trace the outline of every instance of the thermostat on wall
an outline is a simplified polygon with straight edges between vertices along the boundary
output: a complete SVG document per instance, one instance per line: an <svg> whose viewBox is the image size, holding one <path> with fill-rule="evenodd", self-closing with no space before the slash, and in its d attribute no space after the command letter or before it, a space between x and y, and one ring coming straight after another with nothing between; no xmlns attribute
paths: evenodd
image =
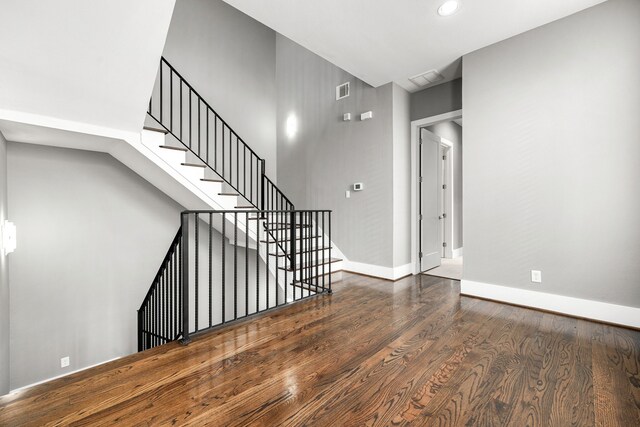
<svg viewBox="0 0 640 427"><path fill-rule="evenodd" d="M363 183L354 183L353 186L353 190L356 191L360 191L364 189Z"/></svg>
<svg viewBox="0 0 640 427"><path fill-rule="evenodd" d="M367 120L372 118L372 111L367 111L369 112L362 113L361 116L361 121Z"/></svg>

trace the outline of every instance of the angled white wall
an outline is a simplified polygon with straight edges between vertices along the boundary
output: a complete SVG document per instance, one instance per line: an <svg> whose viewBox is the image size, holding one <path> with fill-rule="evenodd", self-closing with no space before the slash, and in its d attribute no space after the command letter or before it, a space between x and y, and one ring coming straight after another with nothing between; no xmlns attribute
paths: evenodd
<svg viewBox="0 0 640 427"><path fill-rule="evenodd" d="M96 2L77 0L39 1L31 0L5 0L0 7L2 22L0 28L0 85L2 92L0 99L0 110L16 111L123 130L137 132L141 129L174 5L175 0L115 0Z"/></svg>

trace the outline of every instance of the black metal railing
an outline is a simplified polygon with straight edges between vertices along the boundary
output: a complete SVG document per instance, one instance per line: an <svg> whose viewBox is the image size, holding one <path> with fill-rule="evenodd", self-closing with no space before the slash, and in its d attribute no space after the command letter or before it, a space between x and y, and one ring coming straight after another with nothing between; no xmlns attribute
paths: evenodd
<svg viewBox="0 0 640 427"><path fill-rule="evenodd" d="M256 210L226 211L186 211L182 213L181 228L138 313L139 349L144 350L179 338L188 343L190 334L198 332L311 296L331 291L331 211L296 211L294 205L266 175L266 164L213 109L166 59L161 58L157 80L149 104L148 114L187 150L186 163L198 162L215 173L248 202Z"/></svg>
<svg viewBox="0 0 640 427"><path fill-rule="evenodd" d="M254 207L263 211L282 210L295 210L294 205L275 184L266 176L266 161L256 154L165 58L161 58L157 80L149 105L148 113L153 118L203 164L219 176ZM279 238L282 233L272 233L271 237L277 240L282 250L284 250ZM293 259L288 260L293 264Z"/></svg>
<svg viewBox="0 0 640 427"><path fill-rule="evenodd" d="M139 313L139 349L146 349L181 337L184 342L189 342L190 335L319 294L332 292L332 263L336 261L331 258L331 210L284 210L214 211L184 211L181 216L181 232L178 244L175 240L168 256L174 261L179 253L178 277L164 278L166 269L171 269L171 262L164 261L169 267L159 272ZM156 305L169 309L154 310L149 323L149 315L143 308ZM163 330L165 324L180 325L177 329ZM178 300L167 288L178 291ZM160 325L160 329L148 327L150 323ZM178 310L172 309L176 301L180 304ZM167 314L171 317L167 321L161 318Z"/></svg>
<svg viewBox="0 0 640 427"><path fill-rule="evenodd" d="M182 302L181 281L182 274L181 269L182 228L179 229L138 311L138 351L140 351L178 339L182 334L182 324L178 321L181 317Z"/></svg>
<svg viewBox="0 0 640 427"><path fill-rule="evenodd" d="M269 209L265 204L267 195L265 162L201 96L165 58L161 58L157 81L149 102L148 113L154 119L170 134L186 147L191 155L213 171L253 206L261 210Z"/></svg>

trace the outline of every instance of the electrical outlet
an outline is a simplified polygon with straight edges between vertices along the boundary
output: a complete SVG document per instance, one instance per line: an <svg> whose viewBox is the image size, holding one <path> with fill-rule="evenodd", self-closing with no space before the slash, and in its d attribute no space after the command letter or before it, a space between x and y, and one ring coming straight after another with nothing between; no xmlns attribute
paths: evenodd
<svg viewBox="0 0 640 427"><path fill-rule="evenodd" d="M63 368L68 367L70 363L70 357L67 356L60 359L60 364L62 369Z"/></svg>
<svg viewBox="0 0 640 427"><path fill-rule="evenodd" d="M539 270L531 270L531 282L536 283L541 283L542 281L541 271Z"/></svg>
<svg viewBox="0 0 640 427"><path fill-rule="evenodd" d="M345 198L350 198L351 194L351 193L348 189L345 193Z"/></svg>

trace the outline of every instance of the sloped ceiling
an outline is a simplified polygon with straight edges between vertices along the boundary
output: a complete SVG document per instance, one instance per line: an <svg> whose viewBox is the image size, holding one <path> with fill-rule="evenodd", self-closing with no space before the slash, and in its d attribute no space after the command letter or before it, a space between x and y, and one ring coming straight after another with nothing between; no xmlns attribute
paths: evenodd
<svg viewBox="0 0 640 427"><path fill-rule="evenodd" d="M128 131L141 130L173 9L176 0L115 0L103 1L71 0L1 0L0 5L0 110L18 111Z"/></svg>
<svg viewBox="0 0 640 427"><path fill-rule="evenodd" d="M435 68L445 77L438 84L460 76L462 55L564 17L602 2L604 0L461 0L458 13L448 17L438 16L437 9L445 0L328 0L314 1L292 0L224 0L229 4L370 84L376 87L393 81L410 91L420 90L408 78Z"/></svg>

